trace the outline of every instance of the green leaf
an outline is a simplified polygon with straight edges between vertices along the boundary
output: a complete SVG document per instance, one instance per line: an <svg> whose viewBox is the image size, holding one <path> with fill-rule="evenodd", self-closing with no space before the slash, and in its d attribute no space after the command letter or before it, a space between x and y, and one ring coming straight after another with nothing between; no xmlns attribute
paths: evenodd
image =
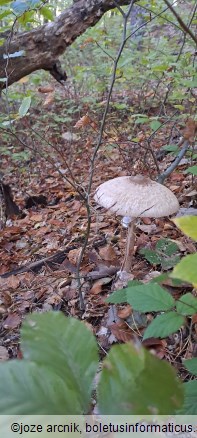
<svg viewBox="0 0 197 438"><path fill-rule="evenodd" d="M141 281L136 279L137 280L129 280L128 283L128 287L138 286L143 284Z"/></svg>
<svg viewBox="0 0 197 438"><path fill-rule="evenodd" d="M149 414L172 414L178 407L182 405L183 393L182 387L176 376L174 369L166 361L161 361L146 350L141 348L137 348L130 344L126 344L112 347L107 357L105 358L98 387L98 395L99 413L107 415L119 415L136 414L140 415Z"/></svg>
<svg viewBox="0 0 197 438"><path fill-rule="evenodd" d="M144 284L144 285L132 287L126 289L127 302L136 310L141 312L162 311L171 309L174 306L175 302L173 298L167 291L157 284Z"/></svg>
<svg viewBox="0 0 197 438"><path fill-rule="evenodd" d="M175 153L179 151L179 149L177 145L166 145L164 146L160 149L166 150L168 152L173 152Z"/></svg>
<svg viewBox="0 0 197 438"><path fill-rule="evenodd" d="M187 282L192 283L196 288L197 284L197 253L195 253L187 256L181 259L181 260L175 267L170 275L170 277L178 278Z"/></svg>
<svg viewBox="0 0 197 438"><path fill-rule="evenodd" d="M188 236L195 240L197 240L197 216L185 216L181 217L173 219L173 221L176 225L179 228Z"/></svg>
<svg viewBox="0 0 197 438"><path fill-rule="evenodd" d="M164 64L165 65L160 64L162 65L156 65L152 67L152 70L158 72L163 72L167 70L169 66L170 65Z"/></svg>
<svg viewBox="0 0 197 438"><path fill-rule="evenodd" d="M197 175L197 166L195 165L193 166L192 166L188 168L187 169L185 172L186 173L192 173L193 175Z"/></svg>
<svg viewBox="0 0 197 438"><path fill-rule="evenodd" d="M184 399L184 403L183 408L179 411L177 413L179 416L180 414L187 415L196 415L197 413L197 382L196 380L194 381L194 380L183 384L184 392L185 396Z"/></svg>
<svg viewBox="0 0 197 438"><path fill-rule="evenodd" d="M166 274L161 274L157 276L152 279L151 279L149 283L161 283L166 280L168 279L168 274L164 273Z"/></svg>
<svg viewBox="0 0 197 438"><path fill-rule="evenodd" d="M189 88L197 88L197 79L193 79L195 80L181 80L181 85L182 85Z"/></svg>
<svg viewBox="0 0 197 438"><path fill-rule="evenodd" d="M151 250L147 248L143 248L141 249L140 249L139 253L145 256L146 260L150 263L154 265L162 264L161 263L162 259L161 258L157 253L156 251Z"/></svg>
<svg viewBox="0 0 197 438"><path fill-rule="evenodd" d="M191 358L193 359L184 360L183 364L190 373L197 376L197 358Z"/></svg>
<svg viewBox="0 0 197 438"><path fill-rule="evenodd" d="M51 10L52 9L47 8L49 7L44 6L40 9L40 13L44 16L43 17L50 21L53 21L54 20L54 16Z"/></svg>
<svg viewBox="0 0 197 438"><path fill-rule="evenodd" d="M6 9L5 11L0 14L0 20L1 20L5 17L14 13L10 10Z"/></svg>
<svg viewBox="0 0 197 438"><path fill-rule="evenodd" d="M172 311L158 316L153 320L145 331L143 338L143 339L147 339L153 337L160 338L164 338L177 331L185 322L185 318L181 315L179 315L175 312Z"/></svg>
<svg viewBox="0 0 197 438"><path fill-rule="evenodd" d="M169 239L161 239L157 242L156 247L156 251L158 251L164 253L164 255L170 256L174 254L179 250L178 245L174 242L173 242Z"/></svg>
<svg viewBox="0 0 197 438"><path fill-rule="evenodd" d="M127 301L126 289L121 289L119 290L118 290L112 293L106 300L107 303L111 303L115 304L128 302Z"/></svg>
<svg viewBox="0 0 197 438"><path fill-rule="evenodd" d="M176 302L176 308L178 313L185 316L193 315L197 313L197 298L196 298L190 293L188 293L184 295Z"/></svg>
<svg viewBox="0 0 197 438"><path fill-rule="evenodd" d="M29 96L23 99L21 104L19 108L19 115L20 117L24 117L27 113L30 107L31 103L31 97Z"/></svg>
<svg viewBox="0 0 197 438"><path fill-rule="evenodd" d="M118 103L113 103L113 107L117 109L117 110L121 110L128 109L128 105L124 103L120 103L116 102Z"/></svg>
<svg viewBox="0 0 197 438"><path fill-rule="evenodd" d="M139 117L141 118L137 118L135 121L136 124L143 124L148 122L150 120L146 117Z"/></svg>
<svg viewBox="0 0 197 438"><path fill-rule="evenodd" d="M0 0L0 6L2 6L8 3L10 3L10 0Z"/></svg>
<svg viewBox="0 0 197 438"><path fill-rule="evenodd" d="M79 413L87 410L89 404L93 381L98 364L98 357L96 340L91 332L87 329L83 323L73 318L66 318L61 312L50 312L43 314L33 314L28 317L23 326L21 332L21 347L24 354L24 359L33 361L37 363L52 369L55 373L58 376L63 380L68 392L72 392L71 404L69 413ZM71 411L73 406L74 412Z"/></svg>
<svg viewBox="0 0 197 438"><path fill-rule="evenodd" d="M80 412L80 403L72 404L76 400L72 393L72 388L67 387L66 383L48 367L44 367L40 364L29 362L22 360L15 360L8 362L0 363L0 371L1 375L0 384L0 391L1 395L0 400L0 409L1 415L38 415L67 414L71 414Z"/></svg>
<svg viewBox="0 0 197 438"><path fill-rule="evenodd" d="M161 123L157 120L153 120L152 122L151 120L150 126L153 131L157 131L161 126Z"/></svg>
<svg viewBox="0 0 197 438"><path fill-rule="evenodd" d="M23 26L27 24L28 23L32 22L36 22L36 20L34 18L35 11L27 11L25 12L18 18L18 22L22 24Z"/></svg>
<svg viewBox="0 0 197 438"><path fill-rule="evenodd" d="M172 256L168 258L163 258L161 264L163 269L166 270L167 270L173 267L179 262L180 258L180 256L178 255L174 255L176 256Z"/></svg>

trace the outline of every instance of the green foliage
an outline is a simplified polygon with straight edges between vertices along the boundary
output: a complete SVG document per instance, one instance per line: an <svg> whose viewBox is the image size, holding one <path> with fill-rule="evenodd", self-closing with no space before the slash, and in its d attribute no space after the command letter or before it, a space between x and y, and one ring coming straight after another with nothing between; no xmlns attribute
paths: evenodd
<svg viewBox="0 0 197 438"><path fill-rule="evenodd" d="M195 254L189 255L183 258L175 267L171 276L177 278L187 281L188 283L192 283L196 288L197 284L197 269L196 271L197 263L197 253Z"/></svg>
<svg viewBox="0 0 197 438"><path fill-rule="evenodd" d="M185 323L185 318L177 313L173 311L166 313L158 316L153 320L146 330L144 334L143 339L147 339L153 337L157 337L164 338L177 331Z"/></svg>
<svg viewBox="0 0 197 438"><path fill-rule="evenodd" d="M185 324L185 317L193 315L197 312L197 298L190 293L184 294L180 299L176 300L163 288L158 284L151 282L150 283L138 285L130 285L126 288L115 292L107 299L107 302L118 304L116 303L126 302L130 304L134 310L145 313L148 312L155 312L162 311L167 313L159 315L153 320L145 331L144 335L144 339L152 337L159 337L163 338L177 331L181 326Z"/></svg>
<svg viewBox="0 0 197 438"><path fill-rule="evenodd" d="M195 415L197 414L197 380L193 380L183 384L184 392L184 404L181 410L177 412L180 416L180 414Z"/></svg>
<svg viewBox="0 0 197 438"><path fill-rule="evenodd" d="M188 255L181 260L175 267L171 275L172 278L175 277L193 284L196 288L197 286L197 253L189 255ZM197 240L197 218L195 217L185 216L187 217L183 217L174 219L175 224L187 235Z"/></svg>
<svg viewBox="0 0 197 438"><path fill-rule="evenodd" d="M169 293L165 289L158 285L150 283L146 285L143 284L139 286L134 285L119 291L113 293L107 300L107 302L115 303L116 304L124 301L129 303L136 310L142 312L158 311L162 311L171 309L174 305L175 301ZM122 293L122 301L120 299Z"/></svg>
<svg viewBox="0 0 197 438"><path fill-rule="evenodd" d="M181 328L185 323L185 318L197 314L197 298L189 292L185 294L176 301L171 296L165 289L161 288L157 282L161 282L166 279L163 274L147 284L140 285L135 282L130 282L127 288L115 292L108 298L107 302L117 303L121 303L121 293L122 295L122 302L126 302L130 303L133 309L143 312L156 311L162 310L166 312L156 316L145 331L143 339L147 339L153 337L157 337L164 338ZM197 276L196 272L197 260L197 254L193 254L185 257L176 265L171 275L172 280L179 279L190 282L195 286L197 285ZM184 406L176 413L195 415L197 414L197 381L191 381L184 384ZM197 240L197 217L187 217L177 218L173 220L177 226L189 236ZM191 374L197 375L197 358L184 361L184 365ZM169 257L173 254L175 249L172 245L166 246ZM163 244L160 240L160 245L159 249L163 250Z"/></svg>
<svg viewBox="0 0 197 438"><path fill-rule="evenodd" d="M190 293L188 293L184 295L176 302L176 309L178 313L182 315L189 316L193 315L197 313L197 299Z"/></svg>
<svg viewBox="0 0 197 438"><path fill-rule="evenodd" d="M147 350L139 349L129 344L113 347L103 363L103 369L99 383L98 391L99 409L102 414L146 414L165 414L175 412L181 403L182 397L182 390L175 378L175 373L166 361L161 361L152 355Z"/></svg>
<svg viewBox="0 0 197 438"><path fill-rule="evenodd" d="M173 219L173 222L188 236L193 239L197 241L197 217L195 216L184 216L182 217Z"/></svg>
<svg viewBox="0 0 197 438"><path fill-rule="evenodd" d="M31 103L31 97L29 96L23 99L21 104L19 108L19 115L20 117L24 117L27 113L30 107Z"/></svg>
<svg viewBox="0 0 197 438"><path fill-rule="evenodd" d="M79 414L88 411L93 381L98 364L98 357L96 341L94 337L85 326L85 325L74 319L65 318L63 314L55 312L41 315L37 314L29 316L24 324L22 329L21 346L24 356L24 361L13 361L8 364L1 364L1 376L5 373L5 379L1 379L0 386L1 399L0 402L0 410L1 414L8 414L15 413L22 414L39 413L52 414L56 413ZM24 404L27 398L28 403Z"/></svg>
<svg viewBox="0 0 197 438"><path fill-rule="evenodd" d="M141 249L139 252L145 256L146 260L150 263L154 265L161 265L163 269L168 269L172 267L178 262L180 258L178 254L177 253L179 249L176 243L168 239L160 239L157 243L154 251L146 248Z"/></svg>
<svg viewBox="0 0 197 438"><path fill-rule="evenodd" d="M42 14L44 18L50 21L53 21L54 20L54 16L52 11L48 8L50 7L44 6L40 9L41 16Z"/></svg>
<svg viewBox="0 0 197 438"><path fill-rule="evenodd" d="M96 341L92 333L80 322L73 318L67 318L59 312L50 312L43 314L33 314L28 317L22 328L21 339L21 346L24 358L0 364L1 379L0 384L0 414L7 414L34 415L39 414L83 414L89 411L94 379L98 365L98 357ZM176 374L172 367L165 362L160 360L144 349L140 349L128 344L113 347L103 364L98 387L98 401L100 412L106 414L149 414L153 413L164 414L170 414L175 413L177 409L181 408L183 400L183 391L181 382L177 379Z"/></svg>
<svg viewBox="0 0 197 438"><path fill-rule="evenodd" d="M183 384L184 392L184 404L181 410L181 411L177 413L183 414L187 413L189 415L196 415L197 413L197 382L196 380L192 380L188 382ZM195 376L197 376L197 358L191 358L193 359L186 360L184 361L184 365L189 372Z"/></svg>
<svg viewBox="0 0 197 438"><path fill-rule="evenodd" d="M194 166L188 167L186 171L184 172L186 173L190 173L196 176L197 176L197 167L195 164Z"/></svg>
<svg viewBox="0 0 197 438"><path fill-rule="evenodd" d="M162 149L168 152L170 152L176 155L177 155L179 151L179 147L177 145L169 144L171 145L166 145L162 147Z"/></svg>
<svg viewBox="0 0 197 438"><path fill-rule="evenodd" d="M184 361L184 365L188 371L192 374L197 376L197 358L191 358L193 359L189 359Z"/></svg>

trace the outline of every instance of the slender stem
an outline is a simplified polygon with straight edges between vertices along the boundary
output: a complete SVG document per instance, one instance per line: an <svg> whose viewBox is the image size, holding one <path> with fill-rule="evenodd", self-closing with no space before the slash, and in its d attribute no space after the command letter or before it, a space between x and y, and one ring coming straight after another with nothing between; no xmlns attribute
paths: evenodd
<svg viewBox="0 0 197 438"><path fill-rule="evenodd" d="M134 251L135 235L135 224L136 218L132 218L132 220L129 225L128 228L127 241L126 245L126 249L125 256L122 269L123 270L127 272L130 272L132 264L133 255Z"/></svg>
<svg viewBox="0 0 197 438"><path fill-rule="evenodd" d="M176 158L171 164L163 173L158 176L157 181L159 183L163 184L165 179L171 174L178 165L183 157L187 151L189 147L189 145L188 141L185 140L183 144L183 146L180 150Z"/></svg>

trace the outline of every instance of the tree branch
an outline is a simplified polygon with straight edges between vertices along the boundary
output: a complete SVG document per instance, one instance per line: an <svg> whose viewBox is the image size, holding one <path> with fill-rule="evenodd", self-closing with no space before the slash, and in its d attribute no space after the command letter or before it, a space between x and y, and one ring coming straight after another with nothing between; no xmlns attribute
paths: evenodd
<svg viewBox="0 0 197 438"><path fill-rule="evenodd" d="M115 8L118 4L122 6L130 4L130 0L116 0L116 3L112 0L79 0L65 10L52 22L39 27L28 32L10 35L4 45L0 46L0 78L7 78L5 82L0 83L1 88L5 88L29 74L40 69L52 71L60 55L64 53L67 47L71 45L76 38L82 34L90 27L94 26L107 11ZM16 57L17 52L22 54Z"/></svg>
<svg viewBox="0 0 197 438"><path fill-rule="evenodd" d="M165 3L171 11L176 18L178 22L186 34L190 35L190 36L195 43L197 44L197 38L193 33L189 27L187 26L179 15L169 1L170 0L164 0Z"/></svg>
<svg viewBox="0 0 197 438"><path fill-rule="evenodd" d="M163 184L164 180L173 172L178 165L181 160L187 151L189 146L189 143L186 139L183 144L183 146L178 154L176 158L168 168L161 174L159 176L156 181L162 184Z"/></svg>

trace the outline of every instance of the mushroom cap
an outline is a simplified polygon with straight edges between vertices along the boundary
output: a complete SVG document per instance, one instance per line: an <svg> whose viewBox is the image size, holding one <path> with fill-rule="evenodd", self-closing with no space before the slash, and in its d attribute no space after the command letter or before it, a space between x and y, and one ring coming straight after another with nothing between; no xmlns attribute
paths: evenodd
<svg viewBox="0 0 197 438"><path fill-rule="evenodd" d="M105 182L98 187L94 196L95 201L101 206L102 206L118 215L136 217L159 217L168 216L175 213L179 208L179 204L175 195L166 187L161 184L156 182L145 176L141 175L134 176L128 176L118 177Z"/></svg>

